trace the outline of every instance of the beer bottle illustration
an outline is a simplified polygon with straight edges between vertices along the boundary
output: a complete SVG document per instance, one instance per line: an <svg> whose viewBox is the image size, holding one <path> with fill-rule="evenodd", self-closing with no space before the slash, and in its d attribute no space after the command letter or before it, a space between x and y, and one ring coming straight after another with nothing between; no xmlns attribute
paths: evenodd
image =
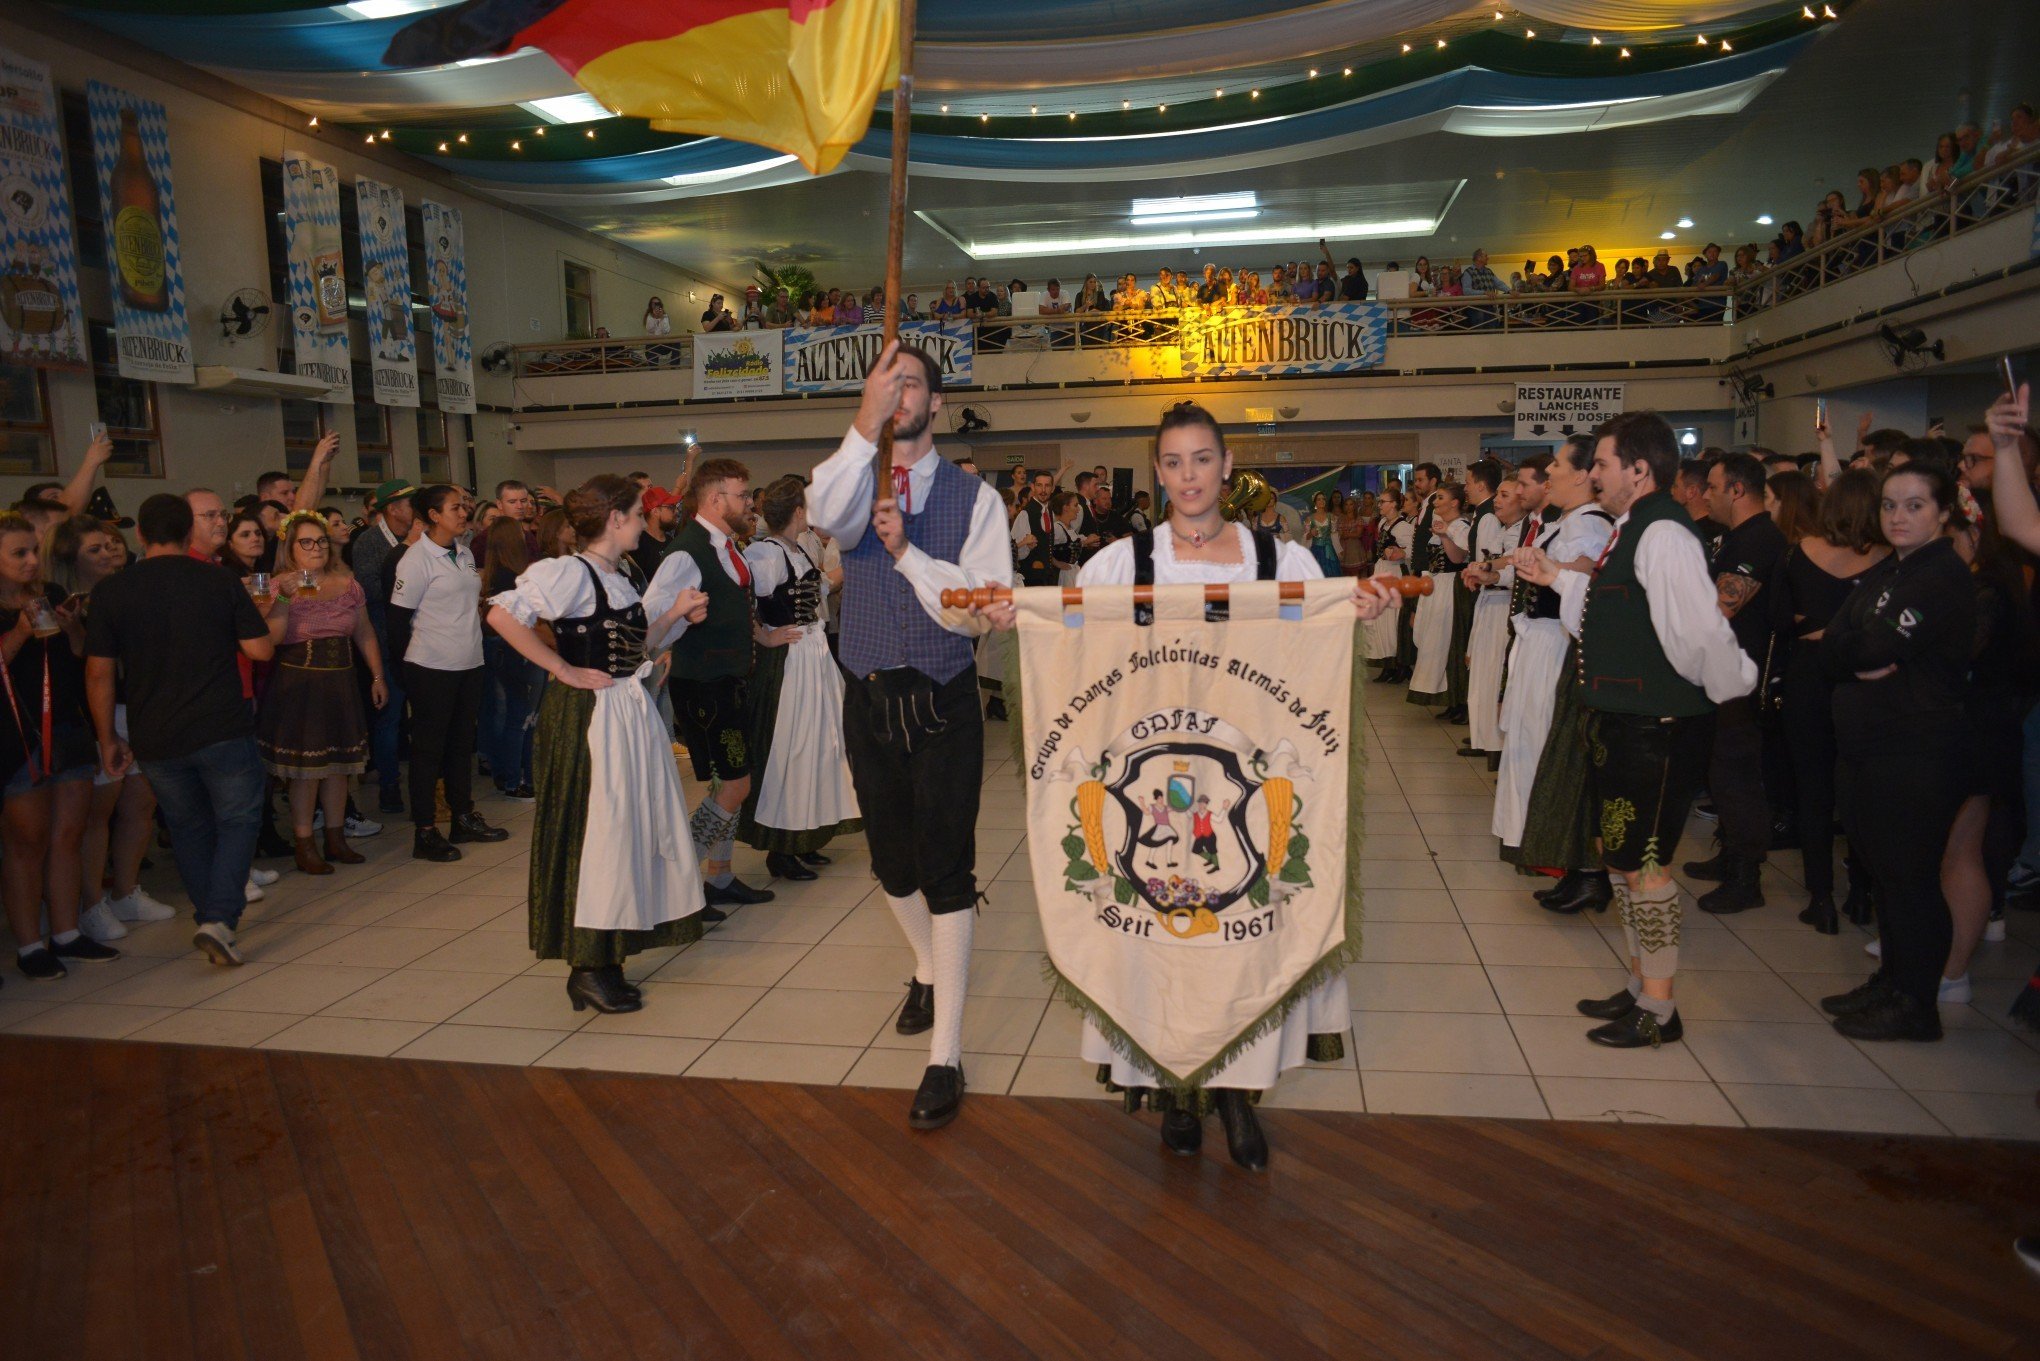
<svg viewBox="0 0 2040 1361"><path fill-rule="evenodd" d="M169 308L160 194L145 161L136 112L129 107L120 111L120 140L118 157L111 176L113 215L111 236L119 294L125 306L139 311L166 312Z"/></svg>
<svg viewBox="0 0 2040 1361"><path fill-rule="evenodd" d="M306 225L310 238L310 262L316 299L318 331L333 332L346 327L348 312L340 233L337 219L329 221L315 210L313 218ZM329 167L316 171L311 197L312 204L324 205L333 191L335 172Z"/></svg>

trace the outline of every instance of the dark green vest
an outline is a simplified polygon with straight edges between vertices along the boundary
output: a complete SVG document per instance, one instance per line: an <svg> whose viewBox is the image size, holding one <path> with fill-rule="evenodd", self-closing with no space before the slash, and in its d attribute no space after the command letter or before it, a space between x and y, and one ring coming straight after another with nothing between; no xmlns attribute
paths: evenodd
<svg viewBox="0 0 2040 1361"><path fill-rule="evenodd" d="M701 622L689 626L672 648L672 676L683 679L700 680L749 675L753 662L752 605L750 593L731 579L726 565L719 559L706 528L698 519L691 519L667 539L666 554L685 553L695 560L708 601L707 617Z"/></svg>
<svg viewBox="0 0 2040 1361"><path fill-rule="evenodd" d="M1634 554L1645 531L1656 522L1669 521L1694 534L1691 518L1668 494L1658 490L1635 501L1613 545L1590 584L1582 622L1577 674L1580 704L1591 709L1659 717L1688 717L1710 713L1714 707L1702 688L1684 679L1667 660L1651 620L1647 596L1636 575Z"/></svg>

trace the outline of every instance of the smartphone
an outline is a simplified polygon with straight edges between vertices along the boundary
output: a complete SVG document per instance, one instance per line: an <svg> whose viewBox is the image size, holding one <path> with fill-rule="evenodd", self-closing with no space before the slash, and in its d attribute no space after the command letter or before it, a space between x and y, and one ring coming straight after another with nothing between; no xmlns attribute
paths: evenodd
<svg viewBox="0 0 2040 1361"><path fill-rule="evenodd" d="M106 436L108 427L104 422L93 422L88 427L89 442L96 442Z"/></svg>
<svg viewBox="0 0 2040 1361"><path fill-rule="evenodd" d="M1828 400L1824 396L1816 397L1816 430L1825 431L1829 428L1828 413Z"/></svg>
<svg viewBox="0 0 2040 1361"><path fill-rule="evenodd" d="M2000 373L2007 395L2016 398L2018 385L2013 368L2011 355L2001 355L1999 362Z"/></svg>

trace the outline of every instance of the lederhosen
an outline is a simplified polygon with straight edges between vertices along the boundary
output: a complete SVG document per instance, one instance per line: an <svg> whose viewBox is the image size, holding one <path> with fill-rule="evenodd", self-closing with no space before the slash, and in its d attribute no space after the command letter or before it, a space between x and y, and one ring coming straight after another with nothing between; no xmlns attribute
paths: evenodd
<svg viewBox="0 0 2040 1361"><path fill-rule="evenodd" d="M630 954L649 948L682 945L699 938L702 928L697 915L672 920L646 931L587 929L574 926L581 862L589 829L586 821L593 765L587 735L593 717L597 692L572 687L555 679L547 682L541 696L533 742L533 777L537 798L528 881L530 945L539 959L560 958L576 969L621 964ZM621 608L611 606L601 578L585 559L579 559L594 589L595 609L588 615L552 621L556 651L571 666L600 671L627 685L645 659L647 620L642 602Z"/></svg>

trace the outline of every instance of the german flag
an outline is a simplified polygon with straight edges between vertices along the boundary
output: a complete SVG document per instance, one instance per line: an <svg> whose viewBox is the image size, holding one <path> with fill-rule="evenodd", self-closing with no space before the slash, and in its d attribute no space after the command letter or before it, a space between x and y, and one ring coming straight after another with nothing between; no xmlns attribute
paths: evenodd
<svg viewBox="0 0 2040 1361"><path fill-rule="evenodd" d="M435 66L529 46L546 51L595 98L620 114L647 119L658 130L718 136L796 155L813 174L831 170L865 131L880 93L898 80L898 0L509 0L468 0L424 16L397 32L384 58L391 67Z"/></svg>

